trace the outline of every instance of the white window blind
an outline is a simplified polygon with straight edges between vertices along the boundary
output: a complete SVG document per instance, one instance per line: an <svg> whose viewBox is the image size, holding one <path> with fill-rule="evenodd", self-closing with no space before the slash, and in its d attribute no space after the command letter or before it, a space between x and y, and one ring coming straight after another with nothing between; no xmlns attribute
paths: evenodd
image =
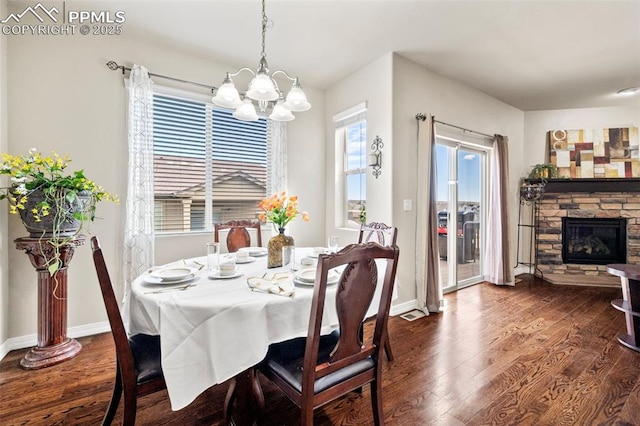
<svg viewBox="0 0 640 426"><path fill-rule="evenodd" d="M255 122L244 122L233 118L230 111L215 108L210 103L164 94L154 94L154 180L155 202L155 231L160 233L212 231L213 223L231 220L257 218L259 201L266 196L267 156L269 150L268 123L264 117Z"/></svg>

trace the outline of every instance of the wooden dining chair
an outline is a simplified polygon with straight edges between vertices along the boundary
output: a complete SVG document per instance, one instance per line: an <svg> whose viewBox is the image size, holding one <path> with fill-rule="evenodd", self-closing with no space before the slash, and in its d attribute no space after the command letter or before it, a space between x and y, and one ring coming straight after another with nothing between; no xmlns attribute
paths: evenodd
<svg viewBox="0 0 640 426"><path fill-rule="evenodd" d="M93 253L93 258L116 349L116 374L113 392L109 406L103 420L102 425L110 425L114 418L122 395L124 392L124 400L123 425L129 426L135 424L137 405L137 398L165 389L166 386L161 367L160 348L160 341L159 336L140 334L128 337L123 322L100 245L97 237L92 237L91 242Z"/></svg>
<svg viewBox="0 0 640 426"><path fill-rule="evenodd" d="M376 222L372 222L367 224L361 224L358 240L358 243L365 243L373 240L382 245L395 245L397 240L397 228L389 226L383 223ZM387 334L387 339L385 342L385 353L389 361L393 361L394 357L391 346L389 335Z"/></svg>
<svg viewBox="0 0 640 426"><path fill-rule="evenodd" d="M359 234L358 243L363 243L370 242L375 237L375 241L382 245L395 245L397 240L397 228L389 226L383 223L376 222L372 222L367 224L361 224Z"/></svg>
<svg viewBox="0 0 640 426"><path fill-rule="evenodd" d="M223 223L216 223L214 226L214 242L219 242L219 231L222 230L228 229L226 241L228 253L236 252L238 249L251 246L251 238L248 229L255 229L257 236L257 246L262 247L261 222L256 220L233 220Z"/></svg>
<svg viewBox="0 0 640 426"><path fill-rule="evenodd" d="M399 250L397 246L382 246L376 243L353 244L334 254L324 254L319 256L307 336L271 345L265 358L257 368L275 384L300 408L302 426L312 425L314 409L370 382L372 408L375 425L382 425L384 421L382 399L380 350L386 339L386 324L388 319ZM322 321L327 289L327 275L330 269L346 266L336 286L336 307L340 330L321 337ZM364 320L377 285L382 286L373 335L364 341L362 330ZM378 271L375 259L387 259L383 282L378 284Z"/></svg>

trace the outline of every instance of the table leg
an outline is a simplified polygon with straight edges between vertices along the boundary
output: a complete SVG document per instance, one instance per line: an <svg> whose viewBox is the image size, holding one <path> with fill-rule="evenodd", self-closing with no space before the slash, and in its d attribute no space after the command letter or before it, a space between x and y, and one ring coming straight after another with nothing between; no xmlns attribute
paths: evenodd
<svg viewBox="0 0 640 426"><path fill-rule="evenodd" d="M259 382L257 370L251 368L235 376L230 382L225 401L225 409L224 407L225 418L228 425L245 426L257 425L264 411L264 398L261 387ZM236 409L236 412L234 416L234 404Z"/></svg>
<svg viewBox="0 0 640 426"><path fill-rule="evenodd" d="M622 284L623 300L626 308L625 315L627 333L618 335L618 341L625 346L633 350L640 352L640 281L629 278L621 278Z"/></svg>
<svg viewBox="0 0 640 426"><path fill-rule="evenodd" d="M624 312L626 324L627 333L620 334L617 338L621 344L635 351L640 352L640 266L629 264L613 264L607 266L607 272L620 277L623 299L618 299L611 301L612 306L620 311Z"/></svg>

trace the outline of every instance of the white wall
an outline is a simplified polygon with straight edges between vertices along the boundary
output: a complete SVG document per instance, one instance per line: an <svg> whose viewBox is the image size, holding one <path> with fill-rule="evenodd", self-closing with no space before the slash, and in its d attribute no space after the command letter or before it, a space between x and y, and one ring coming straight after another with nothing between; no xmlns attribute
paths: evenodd
<svg viewBox="0 0 640 426"><path fill-rule="evenodd" d="M13 36L8 38L8 97L9 143L1 150L21 155L33 146L45 153L54 150L72 156L71 170L83 169L89 177L123 199L126 195L127 146L124 84L122 73L111 71L104 65L109 59L130 67L134 63L145 65L151 72L218 86L225 72L248 64L222 64L182 51L123 36ZM312 223L293 223L289 229L299 245L318 244L324 240L324 97L321 91L304 86L313 108L289 123L289 179L291 192L299 195L301 208L309 211ZM8 338L36 335L36 275L25 254L10 247L0 252L1 262L8 263L9 310L2 309L4 319L8 314ZM69 269L68 324L70 328L105 322L106 318L88 245L77 250ZM121 204L101 203L97 212L101 218L90 229L92 234L99 236L113 280L120 282L122 232L124 224L124 199ZM171 260L191 255L204 255L204 242L212 239L211 235L159 238L156 253L156 261ZM16 217L10 215L8 237L4 232L0 245L25 235L24 228ZM171 85L166 80L154 79L158 84ZM0 281L2 291L6 292L7 284ZM191 91L192 86L180 86Z"/></svg>
<svg viewBox="0 0 640 426"><path fill-rule="evenodd" d="M287 234L294 237L296 246L321 246L325 244L325 226L326 204L325 179L327 172L327 165L325 157L325 129L324 125L325 93L311 89L303 85L312 105L312 109L302 113L297 113L295 121L290 123L288 130L288 186L289 194L299 195L299 207L301 211L307 211L310 216L310 223L297 219L287 225ZM266 237L264 243L266 245Z"/></svg>
<svg viewBox="0 0 640 426"><path fill-rule="evenodd" d="M339 236L341 246L357 242L357 230L343 228L341 209L337 207L343 202L340 190L336 191L336 183L341 172L335 165L343 160L342 151L336 151L335 139L335 126L331 118L336 114L363 102L367 102L367 151L371 153L371 143L376 136L380 137L385 145L382 151L382 172L378 179L374 178L369 167L367 171L366 189L367 197L367 221L374 221L392 223L392 212L390 198L393 177L392 170L393 153L392 134L392 93L391 88L392 54L387 54L350 75L333 86L326 93L326 107L325 112L326 136L326 227L328 234Z"/></svg>
<svg viewBox="0 0 640 426"><path fill-rule="evenodd" d="M9 316L8 257L9 245L7 220L8 210L5 206L0 205L0 359L4 356L7 349L3 348L3 343L8 339L9 331ZM4 36L0 38L0 152L7 152L8 148L7 107L7 40ZM6 0L0 1L0 16L5 16L8 14ZM5 176L0 178L0 187L4 187L8 185L8 181Z"/></svg>
<svg viewBox="0 0 640 426"><path fill-rule="evenodd" d="M524 113L519 110L469 87L425 69L399 55L395 55L393 73L393 100L394 138L393 190L392 199L394 223L399 229L399 244L401 251L400 267L398 271L398 280L401 284L397 304L415 299L416 295L415 283L415 245L416 223L415 208L408 212L403 211L403 199L410 199L416 202L417 166L415 161L417 137L416 113L432 114L438 120L490 135L497 133L508 137L510 178L508 184L512 249L512 258L515 262L515 256L518 174L521 167L521 154L523 143L523 127Z"/></svg>
<svg viewBox="0 0 640 426"><path fill-rule="evenodd" d="M626 107L590 108L561 110L535 111L525 112L525 142L523 152L524 168L521 177L527 176L532 166L536 164L548 162L547 132L556 129L590 129L618 127L640 126L640 104L637 108Z"/></svg>

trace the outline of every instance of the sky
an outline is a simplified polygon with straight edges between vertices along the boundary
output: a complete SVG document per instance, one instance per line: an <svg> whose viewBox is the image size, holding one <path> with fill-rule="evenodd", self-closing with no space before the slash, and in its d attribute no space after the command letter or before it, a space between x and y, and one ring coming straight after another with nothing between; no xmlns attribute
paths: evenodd
<svg viewBox="0 0 640 426"><path fill-rule="evenodd" d="M480 175L480 155L459 149L458 154L458 201L468 201L480 202L480 186L481 182ZM447 188L449 167L448 166L448 153L452 148L442 145L436 145L437 163L437 201L444 201L448 200L448 192Z"/></svg>

